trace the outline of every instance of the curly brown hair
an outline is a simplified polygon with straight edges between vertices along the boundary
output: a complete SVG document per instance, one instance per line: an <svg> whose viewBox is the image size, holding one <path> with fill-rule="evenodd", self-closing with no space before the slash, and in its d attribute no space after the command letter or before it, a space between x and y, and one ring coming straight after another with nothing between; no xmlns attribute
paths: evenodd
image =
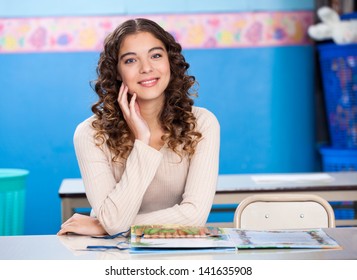
<svg viewBox="0 0 357 280"><path fill-rule="evenodd" d="M191 93L192 87L196 84L195 77L187 74L187 70L189 66L181 52L183 48L175 40L173 36L162 28L156 23L150 20L141 18L126 21L120 25L110 34L106 38L104 44L104 50L101 52L96 71L98 76L95 82L94 89L100 99L92 105L92 112L97 116L92 124L96 131L95 136L96 142L99 147L105 142L114 155L112 161L120 161L120 159L126 159L130 153L135 139L126 122L117 100L121 81L117 81L117 69L119 49L124 39L129 35L141 32L148 32L161 41L162 41L168 54L171 74L169 84L165 91L165 99L163 107L159 115L159 121L163 129L164 133L161 139L176 153L181 157L185 154L190 157L194 154L196 147L202 136L200 132L196 131L196 118L192 112L193 99L190 97L197 94Z"/></svg>

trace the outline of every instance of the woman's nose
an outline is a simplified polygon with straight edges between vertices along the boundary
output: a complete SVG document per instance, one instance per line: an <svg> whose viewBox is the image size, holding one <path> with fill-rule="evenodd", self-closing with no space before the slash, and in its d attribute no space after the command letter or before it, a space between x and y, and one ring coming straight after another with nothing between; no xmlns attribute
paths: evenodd
<svg viewBox="0 0 357 280"><path fill-rule="evenodd" d="M145 60L141 62L141 66L140 73L145 74L145 73L149 73L153 71L153 68L150 62Z"/></svg>

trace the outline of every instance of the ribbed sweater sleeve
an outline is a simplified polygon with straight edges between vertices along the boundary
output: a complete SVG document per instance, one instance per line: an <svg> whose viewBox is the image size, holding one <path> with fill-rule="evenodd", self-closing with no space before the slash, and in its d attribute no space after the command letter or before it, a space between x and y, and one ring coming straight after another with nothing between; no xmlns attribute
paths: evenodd
<svg viewBox="0 0 357 280"><path fill-rule="evenodd" d="M133 148L126 162L124 171L118 183L116 180L109 164L111 160L105 152L94 143L94 131L91 126L91 122L87 121L79 125L76 130L74 136L74 144L77 158L85 188L87 197L98 219L108 233L113 234L126 230L132 225L139 210L144 195L147 188L151 182L160 164L162 157L160 152L138 140L135 141Z"/></svg>
<svg viewBox="0 0 357 280"><path fill-rule="evenodd" d="M212 113L205 109L196 107L194 108L198 122L198 129L202 134L203 138L198 144L194 155L190 161L184 192L182 196L182 202L172 207L148 213L138 215L134 221L137 224L170 224L193 225L204 225L211 209L215 193L218 175L220 140L220 127L216 118ZM175 174L168 174L172 180L175 180Z"/></svg>

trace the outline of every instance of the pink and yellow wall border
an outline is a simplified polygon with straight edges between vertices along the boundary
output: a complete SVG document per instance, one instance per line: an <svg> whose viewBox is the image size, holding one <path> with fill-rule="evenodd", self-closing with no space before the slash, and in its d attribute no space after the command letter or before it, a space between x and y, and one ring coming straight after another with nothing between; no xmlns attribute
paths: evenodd
<svg viewBox="0 0 357 280"><path fill-rule="evenodd" d="M150 18L158 23L172 34L180 42L184 49L225 48L258 47L296 45L307 45L312 43L307 35L307 29L313 22L313 13L309 11L302 11L298 12L252 12L230 13L200 14L183 14L153 15L135 16ZM105 36L118 25L133 16L117 16L91 17L14 18L0 18L0 53L64 52L101 51Z"/></svg>

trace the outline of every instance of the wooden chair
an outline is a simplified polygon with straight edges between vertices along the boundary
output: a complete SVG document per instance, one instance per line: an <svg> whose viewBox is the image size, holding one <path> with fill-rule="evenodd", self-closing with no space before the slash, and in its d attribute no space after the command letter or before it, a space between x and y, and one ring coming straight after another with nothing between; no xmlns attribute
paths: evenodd
<svg viewBox="0 0 357 280"><path fill-rule="evenodd" d="M324 199L315 195L279 194L281 195L254 195L246 198L239 204L235 212L234 221L234 226L238 228L254 230L293 229L322 228L335 227L335 219L333 210L329 203Z"/></svg>

